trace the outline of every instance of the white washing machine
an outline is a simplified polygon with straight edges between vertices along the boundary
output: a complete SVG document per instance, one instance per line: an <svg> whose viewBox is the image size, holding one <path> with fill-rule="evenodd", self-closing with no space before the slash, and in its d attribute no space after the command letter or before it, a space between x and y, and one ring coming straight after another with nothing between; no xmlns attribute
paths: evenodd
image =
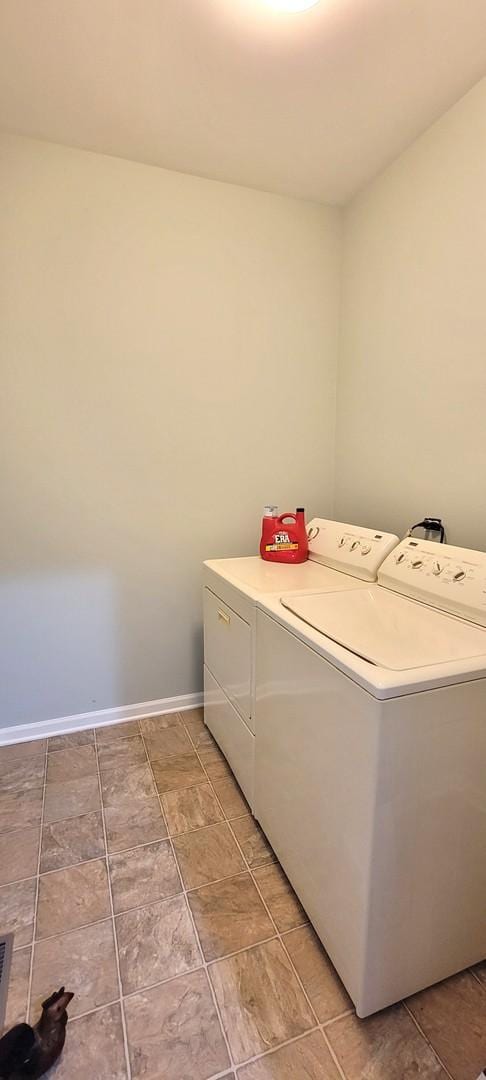
<svg viewBox="0 0 486 1080"><path fill-rule="evenodd" d="M373 1012L486 958L486 554L409 538L396 547L378 571L378 583L358 591L260 600L257 620L255 812L361 1016Z"/></svg>
<svg viewBox="0 0 486 1080"><path fill-rule="evenodd" d="M377 571L386 556L398 542L398 537L383 532L316 518L309 525L309 560L299 565L268 563L258 556L207 561L204 565L204 659L205 721L225 755L252 808L254 804L255 718L255 699L256 608L258 600L265 595L294 595L307 591L343 591L361 588L376 580Z"/></svg>

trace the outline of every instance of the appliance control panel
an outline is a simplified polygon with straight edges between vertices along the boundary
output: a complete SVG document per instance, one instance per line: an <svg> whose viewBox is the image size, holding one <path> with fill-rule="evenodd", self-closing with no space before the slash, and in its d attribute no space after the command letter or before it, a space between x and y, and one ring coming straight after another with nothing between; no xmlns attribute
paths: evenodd
<svg viewBox="0 0 486 1080"><path fill-rule="evenodd" d="M379 584L408 596L457 615L476 623L486 625L486 553L439 543L408 537L402 540L381 566L378 573Z"/></svg>
<svg viewBox="0 0 486 1080"><path fill-rule="evenodd" d="M398 536L380 531L324 519L314 518L307 526L309 545L309 559L367 581L376 581L379 567L388 554L399 544Z"/></svg>

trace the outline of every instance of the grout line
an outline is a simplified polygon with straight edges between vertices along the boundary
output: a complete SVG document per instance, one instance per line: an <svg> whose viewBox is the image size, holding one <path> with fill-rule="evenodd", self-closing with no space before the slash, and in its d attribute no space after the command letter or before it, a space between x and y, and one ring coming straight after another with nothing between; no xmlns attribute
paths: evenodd
<svg viewBox="0 0 486 1080"><path fill-rule="evenodd" d="M26 877L18 879L10 880L3 883L0 887L0 894L3 889L15 884L20 884L34 879L38 876L36 871L34 871ZM25 946L19 946L16 948L21 948Z"/></svg>
<svg viewBox="0 0 486 1080"><path fill-rule="evenodd" d="M347 1080L344 1070L330 1041L325 1030L321 1026L321 1031L326 1045L329 1053L334 1063L336 1068L340 1075L343 1080Z"/></svg>
<svg viewBox="0 0 486 1080"><path fill-rule="evenodd" d="M416 1028L431 1050L439 1063L450 1080L454 1080L453 1076L446 1066L442 1059L411 1010L405 999L401 1003L413 1022Z"/></svg>
<svg viewBox="0 0 486 1080"><path fill-rule="evenodd" d="M216 996L209 974L208 969L196 924L189 904L180 866L177 857L171 837L169 835L169 841L176 868L179 874L183 890L182 894L192 927L196 942L200 953L202 964L215 1009L220 1025L222 1035L226 1048L230 1065L230 1069L234 1070L234 1061L229 1042ZM155 786L155 777L151 761L148 754L143 733L141 733L147 759L153 778ZM159 799L160 808L164 820L167 825L163 809L161 793L157 792ZM223 1076L226 1070L215 1075Z"/></svg>
<svg viewBox="0 0 486 1080"><path fill-rule="evenodd" d="M240 1069L248 1065L261 1060L264 1061L281 1049L299 1042L306 1038L308 1035L316 1033L319 1029L318 1025L311 1028L272 1047L238 1063L237 1068Z"/></svg>
<svg viewBox="0 0 486 1080"><path fill-rule="evenodd" d="M321 1023L320 1025L322 1029L326 1029L330 1027L339 1021L345 1018L350 1015L356 1015L354 1007L352 1007L333 1017L328 1020Z"/></svg>
<svg viewBox="0 0 486 1080"><path fill-rule="evenodd" d="M121 1005L120 997L118 997L84 1011L83 1012L72 1017L68 1017L68 1023L72 1024L81 1019L92 1014L100 1012L114 1005Z"/></svg>
<svg viewBox="0 0 486 1080"><path fill-rule="evenodd" d="M26 1009L26 1018L28 1023L30 1017L32 990L34 959L38 906L40 883L40 867L42 847L44 809L47 779L47 740L46 745L44 759L44 778L42 792L42 799L40 815L39 835L36 879L33 924L29 973Z"/></svg>
<svg viewBox="0 0 486 1080"><path fill-rule="evenodd" d="M53 933L41 938L37 937L33 938L33 944L41 945L56 938L60 938L73 933L110 921L112 915L108 914L91 922L82 924L79 926L70 927L64 930Z"/></svg>
<svg viewBox="0 0 486 1080"><path fill-rule="evenodd" d="M92 740L81 743L51 748L48 746L47 753L50 754L57 753L68 750L76 750L85 748L87 746L95 746L94 739ZM48 736L48 745L50 740ZM51 739L56 737L52 736Z"/></svg>
<svg viewBox="0 0 486 1080"><path fill-rule="evenodd" d="M230 952L225 952L221 957L215 957L210 960L206 961L208 969L213 967L221 962L221 961L233 958L245 952L250 952L260 946L268 943L277 940L277 935L274 933L247 946L243 946Z"/></svg>
<svg viewBox="0 0 486 1080"><path fill-rule="evenodd" d="M150 991L158 988L185 977L196 972L204 970L204 964L202 959L199 963L183 972L180 972L176 975L171 975L164 978L148 984L134 990L129 991L123 995L123 1000L128 1002L131 998L143 995Z"/></svg>
<svg viewBox="0 0 486 1080"><path fill-rule="evenodd" d="M105 860L109 897L111 912L111 922L115 955L120 1003L120 1009L127 1076L128 1080L132 1077L127 1032L125 1014L123 1003L123 994L117 938L116 933L114 909L111 880L108 856L106 828L102 794L101 775L99 766L98 751L98 745L95 732L95 755L96 759L101 808L101 817L103 830L105 849Z"/></svg>

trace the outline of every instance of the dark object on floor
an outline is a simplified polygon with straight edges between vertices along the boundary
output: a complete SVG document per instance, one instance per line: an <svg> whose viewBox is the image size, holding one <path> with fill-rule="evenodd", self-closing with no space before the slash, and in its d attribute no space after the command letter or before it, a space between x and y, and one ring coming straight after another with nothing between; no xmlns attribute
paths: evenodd
<svg viewBox="0 0 486 1080"><path fill-rule="evenodd" d="M66 1008L74 995L62 987L42 1003L42 1014L34 1029L27 1024L20 1024L11 1029L0 1041L0 1080L37 1080L47 1072L61 1054L65 1040L65 1031L68 1018Z"/></svg>

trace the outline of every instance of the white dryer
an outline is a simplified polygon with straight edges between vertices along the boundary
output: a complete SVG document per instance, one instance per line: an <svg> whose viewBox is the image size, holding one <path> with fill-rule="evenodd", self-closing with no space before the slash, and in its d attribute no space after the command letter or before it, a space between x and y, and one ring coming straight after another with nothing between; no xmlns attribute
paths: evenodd
<svg viewBox="0 0 486 1080"><path fill-rule="evenodd" d="M309 524L309 560L299 565L269 563L257 556L207 561L204 565L204 661L205 721L228 760L252 808L254 801L256 610L258 600L267 595L295 595L308 591L342 591L359 589L376 580L378 568L398 542L397 536L375 530L317 518Z"/></svg>
<svg viewBox="0 0 486 1080"><path fill-rule="evenodd" d="M260 599L257 621L255 813L362 1017L486 958L486 554L409 538L396 547L378 571L378 583L356 592Z"/></svg>

